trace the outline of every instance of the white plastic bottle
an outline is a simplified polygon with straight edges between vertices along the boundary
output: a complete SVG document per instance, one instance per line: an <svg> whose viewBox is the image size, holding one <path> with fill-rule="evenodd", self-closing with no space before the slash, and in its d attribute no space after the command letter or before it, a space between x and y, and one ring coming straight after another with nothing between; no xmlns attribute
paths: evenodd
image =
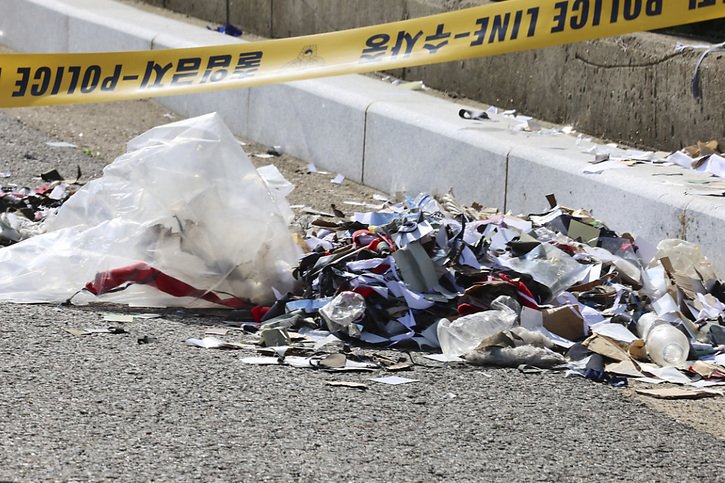
<svg viewBox="0 0 725 483"><path fill-rule="evenodd" d="M690 348L688 339L682 332L670 324L665 322L652 326L647 333L645 341L645 348L650 359L655 363L663 367L681 367L687 360Z"/></svg>

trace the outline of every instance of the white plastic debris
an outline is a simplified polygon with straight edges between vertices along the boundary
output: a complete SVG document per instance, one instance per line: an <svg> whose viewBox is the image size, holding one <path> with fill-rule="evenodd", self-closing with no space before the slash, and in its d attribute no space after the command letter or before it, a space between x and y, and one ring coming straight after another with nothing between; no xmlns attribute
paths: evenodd
<svg viewBox="0 0 725 483"><path fill-rule="evenodd" d="M291 274L299 253L287 225L288 208L282 197L263 180L219 116L211 114L154 128L130 141L127 152L105 168L103 176L90 182L69 199L56 214L46 220L47 233L29 239L0 251L0 300L19 302L62 302L72 298L75 303L103 300L139 306L206 306L215 303L201 297L211 292L261 303L274 301L272 286L283 292L292 289L293 279ZM167 293L148 281L120 285L116 291L97 297L89 293L78 293L90 282L106 283L108 271L139 266L149 267L179 282L176 286L195 289Z"/></svg>

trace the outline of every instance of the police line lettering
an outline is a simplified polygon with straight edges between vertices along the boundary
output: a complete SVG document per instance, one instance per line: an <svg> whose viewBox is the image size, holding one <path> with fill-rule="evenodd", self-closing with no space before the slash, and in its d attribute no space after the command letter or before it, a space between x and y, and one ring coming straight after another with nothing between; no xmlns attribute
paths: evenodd
<svg viewBox="0 0 725 483"><path fill-rule="evenodd" d="M350 30L294 38L193 48L110 53L22 54L0 54L0 107L92 102L203 92L225 88L236 88L343 74L359 73L475 58L656 29L725 17L725 0L556 0L528 0L524 2L502 2L425 17Z"/></svg>

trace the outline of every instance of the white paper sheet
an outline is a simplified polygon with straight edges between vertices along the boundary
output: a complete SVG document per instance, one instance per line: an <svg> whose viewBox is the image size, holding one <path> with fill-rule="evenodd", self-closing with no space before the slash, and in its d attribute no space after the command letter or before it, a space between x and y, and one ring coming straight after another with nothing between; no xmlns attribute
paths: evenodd
<svg viewBox="0 0 725 483"><path fill-rule="evenodd" d="M590 326L593 333L608 337L615 340L629 344L639 338L625 327L619 324L614 324L607 322L601 322Z"/></svg>
<svg viewBox="0 0 725 483"><path fill-rule="evenodd" d="M403 377L395 376L387 376L389 377L375 378L371 379L372 381L390 385L397 385L410 383L414 382L418 382L418 380Z"/></svg>

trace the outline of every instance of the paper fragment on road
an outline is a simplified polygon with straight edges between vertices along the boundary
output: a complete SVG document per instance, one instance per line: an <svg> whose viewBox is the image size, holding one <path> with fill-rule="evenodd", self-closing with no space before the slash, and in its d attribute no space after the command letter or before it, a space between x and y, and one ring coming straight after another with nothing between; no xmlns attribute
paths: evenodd
<svg viewBox="0 0 725 483"><path fill-rule="evenodd" d="M418 382L418 380L403 377L395 376L387 376L389 377L375 378L371 379L372 381L390 385L395 385L406 384L416 382Z"/></svg>
<svg viewBox="0 0 725 483"><path fill-rule="evenodd" d="M615 169L621 169L629 167L621 162L614 160L601 162L595 165L589 166L582 169L582 174L600 174L605 171Z"/></svg>

